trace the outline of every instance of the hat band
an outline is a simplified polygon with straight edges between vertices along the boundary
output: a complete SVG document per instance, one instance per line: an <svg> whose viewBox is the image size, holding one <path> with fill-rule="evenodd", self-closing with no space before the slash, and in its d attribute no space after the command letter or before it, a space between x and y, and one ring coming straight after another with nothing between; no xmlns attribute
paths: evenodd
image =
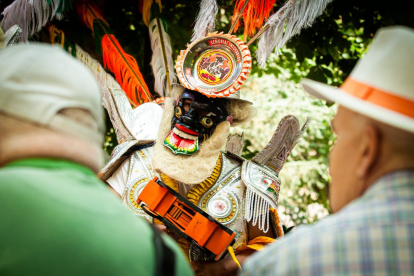
<svg viewBox="0 0 414 276"><path fill-rule="evenodd" d="M352 95L382 107L392 110L410 117L414 119L414 102L408 99L401 97L395 95L378 89L363 83L356 81L352 78L348 77L345 81L340 88L344 91Z"/></svg>

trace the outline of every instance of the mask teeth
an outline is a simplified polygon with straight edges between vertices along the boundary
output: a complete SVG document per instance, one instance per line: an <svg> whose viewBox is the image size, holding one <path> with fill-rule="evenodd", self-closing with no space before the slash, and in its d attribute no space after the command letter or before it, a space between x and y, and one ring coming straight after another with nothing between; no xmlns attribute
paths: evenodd
<svg viewBox="0 0 414 276"><path fill-rule="evenodd" d="M182 138L190 140L197 140L198 138L198 136L188 134L180 130L175 127L174 126L173 131L174 133Z"/></svg>

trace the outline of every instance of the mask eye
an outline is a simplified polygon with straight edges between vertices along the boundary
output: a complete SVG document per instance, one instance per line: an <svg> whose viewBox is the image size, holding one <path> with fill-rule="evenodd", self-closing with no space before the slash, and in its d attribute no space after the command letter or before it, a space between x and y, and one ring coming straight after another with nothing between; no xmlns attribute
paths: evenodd
<svg viewBox="0 0 414 276"><path fill-rule="evenodd" d="M177 106L175 108L175 116L178 118L180 118L182 114L182 110L181 107Z"/></svg>
<svg viewBox="0 0 414 276"><path fill-rule="evenodd" d="M212 127L214 123L212 119L209 117L203 117L201 121L201 125L202 123L203 127L208 128Z"/></svg>

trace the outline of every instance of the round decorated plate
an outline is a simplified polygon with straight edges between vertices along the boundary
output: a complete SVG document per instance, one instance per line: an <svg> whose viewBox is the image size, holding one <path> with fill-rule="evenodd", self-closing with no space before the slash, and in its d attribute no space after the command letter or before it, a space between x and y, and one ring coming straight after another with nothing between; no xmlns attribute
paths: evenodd
<svg viewBox="0 0 414 276"><path fill-rule="evenodd" d="M250 72L251 64L251 56L248 48L241 39L235 36L216 32L207 35L205 38L194 42L188 46L187 50L181 52L177 60L176 67L177 74L182 85L188 89L200 92L208 97L228 97L240 89Z"/></svg>

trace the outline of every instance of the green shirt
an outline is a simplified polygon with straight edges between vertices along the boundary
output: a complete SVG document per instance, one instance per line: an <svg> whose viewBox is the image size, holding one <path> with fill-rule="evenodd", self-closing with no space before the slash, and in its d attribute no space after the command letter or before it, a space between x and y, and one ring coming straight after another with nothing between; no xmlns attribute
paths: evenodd
<svg viewBox="0 0 414 276"><path fill-rule="evenodd" d="M142 219L137 217L123 206L120 200L86 167L68 161L38 158L12 162L0 169L0 275L154 275L154 259L153 233L151 227ZM176 253L175 275L193 275L191 270L181 251L172 239L163 234L165 243Z"/></svg>

